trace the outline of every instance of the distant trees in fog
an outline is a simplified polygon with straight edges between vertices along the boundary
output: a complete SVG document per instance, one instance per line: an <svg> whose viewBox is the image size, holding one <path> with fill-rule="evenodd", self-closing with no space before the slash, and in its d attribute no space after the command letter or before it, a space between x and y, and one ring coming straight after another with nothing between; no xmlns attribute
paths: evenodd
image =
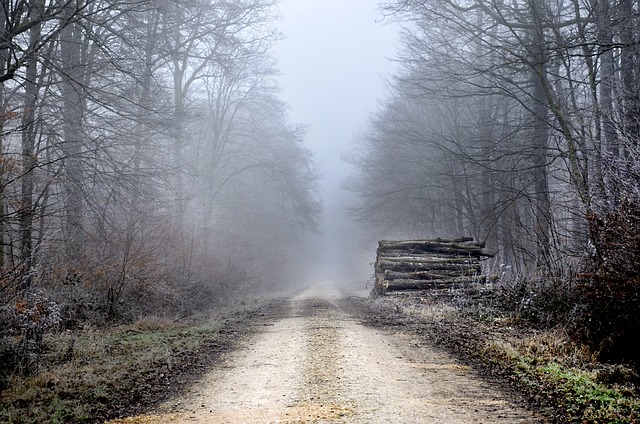
<svg viewBox="0 0 640 424"><path fill-rule="evenodd" d="M0 300L6 302L22 290L51 288L70 281L86 296L113 315L128 292L168 299L184 290L216 291L212 286L243 283L239 271L256 273L269 262L261 259L264 249L274 255L283 240L291 241L296 232L314 229L320 212L314 193L316 177L311 156L302 145L303 129L289 123L285 106L279 100L269 48L278 36L271 25L273 0L130 0L14 0L4 2L0 14L0 273Z"/></svg>
<svg viewBox="0 0 640 424"><path fill-rule="evenodd" d="M353 159L359 172L350 184L360 200L355 210L356 217L380 230L379 236L407 236L472 235L488 243L488 249L499 253L499 261L521 271L542 267L551 271L566 263L567 254L582 255L593 240L589 217L617 211L624 202L639 200L638 145L640 138L640 49L640 6L636 0L611 0L591 2L572 0L431 0L425 1L399 0L386 2L382 10L403 22L401 69L391 83L390 94L361 138Z"/></svg>

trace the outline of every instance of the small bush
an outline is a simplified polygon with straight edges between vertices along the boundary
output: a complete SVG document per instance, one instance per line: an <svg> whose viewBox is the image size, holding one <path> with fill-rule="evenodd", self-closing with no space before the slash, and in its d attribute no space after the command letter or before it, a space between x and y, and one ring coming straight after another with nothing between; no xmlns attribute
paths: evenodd
<svg viewBox="0 0 640 424"><path fill-rule="evenodd" d="M585 263L584 272L578 276L578 300L572 314L571 327L573 336L598 352L599 359L610 361L634 361L640 366L635 342L640 336L640 206L637 202L626 199L621 202L621 209L600 215L593 213L588 217L594 250L593 254Z"/></svg>
<svg viewBox="0 0 640 424"><path fill-rule="evenodd" d="M5 387L11 376L15 374L26 376L38 372L42 356L46 351L44 339L44 334L57 330L61 321L60 309L58 305L39 292L25 294L16 300L15 304L3 306L0 310L0 317L3 323L0 333L0 378L0 390Z"/></svg>
<svg viewBox="0 0 640 424"><path fill-rule="evenodd" d="M575 300L571 284L565 279L546 276L529 276L500 281L497 285L493 298L496 305L501 310L513 313L519 318L523 319L534 325L545 328L553 327L564 322Z"/></svg>

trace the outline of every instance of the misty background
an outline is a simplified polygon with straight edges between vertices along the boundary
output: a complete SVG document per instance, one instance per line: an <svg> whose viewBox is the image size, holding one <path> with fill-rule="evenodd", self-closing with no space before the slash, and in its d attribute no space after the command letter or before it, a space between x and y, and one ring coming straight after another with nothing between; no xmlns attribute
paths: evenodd
<svg viewBox="0 0 640 424"><path fill-rule="evenodd" d="M362 233L363 229L349 217L347 208L354 205L352 193L344 189L345 180L353 176L354 167L344 159L355 148L354 140L364 129L386 93L388 79L396 66L393 59L396 54L399 25L384 17L375 2L364 0L342 1L284 0L279 3L280 20L277 25L285 37L274 46L274 55L278 62L283 99L289 106L289 115L292 121L307 125L305 143L312 151L320 170L320 194L323 206L322 222L320 232L307 247L310 261L301 268L307 270L306 282L325 281L362 288L373 271L371 263L375 254L375 247Z"/></svg>
<svg viewBox="0 0 640 424"><path fill-rule="evenodd" d="M513 308L529 308L541 299L556 299L558 304L539 306L544 320L573 314L583 320L600 311L599 296L612 290L633 300L626 305L632 310L638 271L640 204L640 48L640 4L635 0L505 2L440 0L351 1L201 0L80 0L76 1L10 0L0 12L0 284L0 309L15 321L45 305L69 323L130 321L148 314L178 316L222 305L248 294L265 294L320 281L364 289L371 273L376 240L472 237L494 255L481 270L500 279L502 289L513 294ZM16 300L24 300L27 309L15 310Z"/></svg>
<svg viewBox="0 0 640 424"><path fill-rule="evenodd" d="M342 188L355 170L343 157L353 155L355 138L362 134L386 89L385 81L393 67L395 29L383 23L375 2L338 3L261 0L218 1L214 0L166 0L51 2L9 1L1 15L5 40L0 46L0 213L0 297L12 315L11 301L26 294L67 306L70 319L126 320L153 311L171 314L217 306L245 293L267 293L321 281L363 288L372 272L372 238L347 215L355 203L353 193Z"/></svg>

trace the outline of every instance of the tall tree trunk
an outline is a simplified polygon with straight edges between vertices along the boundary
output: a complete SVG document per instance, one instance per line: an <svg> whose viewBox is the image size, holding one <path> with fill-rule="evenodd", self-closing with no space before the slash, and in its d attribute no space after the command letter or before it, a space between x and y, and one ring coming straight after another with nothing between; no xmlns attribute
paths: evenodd
<svg viewBox="0 0 640 424"><path fill-rule="evenodd" d="M0 272L3 272L5 265L5 251L6 239L5 235L6 229L5 218L6 214L5 193L6 180L5 179L5 165L4 161L0 161ZM0 157L4 156L4 134L6 115L7 111L5 89L4 84L0 83ZM5 8L0 9L0 34L2 34L2 39L6 38L8 19L7 14L10 12ZM9 58L9 52L7 48L0 48L0 75L4 75L6 71Z"/></svg>
<svg viewBox="0 0 640 424"><path fill-rule="evenodd" d="M626 144L625 154L628 158L631 151L635 150L640 143L640 96L638 78L638 66L640 65L638 55L636 17L637 11L634 10L634 0L620 0L620 41L622 46L620 63L621 69L622 87L623 129L627 145Z"/></svg>
<svg viewBox="0 0 640 424"><path fill-rule="evenodd" d="M478 118L478 140L481 151L479 153L481 190L480 209L480 215L482 232L481 236L490 251L499 251L498 241L496 204L497 190L495 182L496 177L495 162L495 127L492 115L496 104L494 96L481 95L476 100L476 111ZM478 60L485 62L483 66L490 69L493 64L495 52L488 51L485 45L480 40L482 36L478 36L475 47ZM489 19L492 23L493 19L486 17L483 11L478 10L476 17L477 28L485 27L484 21ZM489 86L492 82L485 76L479 76L479 86ZM492 25L488 36L493 39L496 35L497 25Z"/></svg>
<svg viewBox="0 0 640 424"><path fill-rule="evenodd" d="M496 192L497 188L495 182L496 177L494 168L496 159L494 153L495 143L493 139L494 135L493 123L491 121L491 115L493 104L492 100L484 99L480 99L478 111L479 113L479 143L482 148L480 161L484 164L480 168L482 185L480 214L482 222L483 238L489 250L494 251L498 250L497 226L496 199Z"/></svg>
<svg viewBox="0 0 640 424"><path fill-rule="evenodd" d="M184 132L185 106L186 95L184 82L186 67L186 60L182 57L183 53L181 26L183 19L182 5L177 1L174 5L175 10L174 37L174 51L172 59L173 64L174 94L174 136L173 145L174 149L175 177L175 218L178 225L183 225L186 208L184 192L183 165L183 150L185 133Z"/></svg>
<svg viewBox="0 0 640 424"><path fill-rule="evenodd" d="M82 186L83 174L82 162L83 140L82 131L83 109L83 73L81 65L81 57L82 37L80 25L72 20L74 11L70 7L66 17L71 21L62 29L60 36L61 63L62 73L61 89L63 100L64 115L62 148L64 156L65 172L64 181L65 217L66 247L71 262L78 261L82 252L83 196Z"/></svg>
<svg viewBox="0 0 640 424"><path fill-rule="evenodd" d="M25 269L25 274L21 284L21 289L26 290L30 288L32 278L31 273L33 246L33 220L35 211L33 198L34 186L34 174L37 163L35 148L37 135L35 118L39 92L37 80L38 72L38 60L33 47L40 42L41 32L41 23L32 27L29 32L29 43L32 53L27 57L24 87L24 98L22 120L22 135L21 139L22 155L21 204L18 212L20 229L20 260ZM36 20L44 11L45 4L44 0L33 1L29 16L30 20Z"/></svg>
<svg viewBox="0 0 640 424"><path fill-rule="evenodd" d="M596 125L601 125L596 135L595 158L594 165L597 191L596 196L599 200L615 204L618 196L618 188L614 178L614 182L605 168L605 161L617 161L620 155L616 126L614 120L614 94L615 64L613 44L612 12L609 0L600 0L597 5L597 18L600 67L599 84L599 99L593 98L598 113ZM615 165L608 168L615 169Z"/></svg>
<svg viewBox="0 0 640 424"><path fill-rule="evenodd" d="M141 164L145 151L145 147L149 139L149 128L147 122L147 117L150 110L153 110L151 91L151 86L153 77L154 61L154 54L158 41L158 33L160 12L157 10L148 11L148 19L146 31L144 69L140 80L139 87L140 92L138 102L137 120L134 131L134 156L133 160L134 188L132 199L132 210L139 212L140 195L143 189L142 184L142 173ZM138 219L137 215L134 219Z"/></svg>
<svg viewBox="0 0 640 424"><path fill-rule="evenodd" d="M546 91L549 86L547 82L547 58L545 52L546 48L545 37L542 22L542 6L539 0L529 0L530 7L535 25L531 35L530 57L532 70L532 132L531 136L532 150L533 203L535 220L534 224L537 247L537 257L540 265L548 264L550 249L551 209L549 194L548 175L547 167L549 130L548 118L549 112L548 97Z"/></svg>

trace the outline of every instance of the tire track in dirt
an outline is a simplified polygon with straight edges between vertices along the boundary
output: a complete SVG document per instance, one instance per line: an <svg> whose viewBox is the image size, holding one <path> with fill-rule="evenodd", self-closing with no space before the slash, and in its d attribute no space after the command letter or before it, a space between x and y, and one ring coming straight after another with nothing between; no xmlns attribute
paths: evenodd
<svg viewBox="0 0 640 424"><path fill-rule="evenodd" d="M266 326L236 351L224 356L222 363L182 397L162 406L156 414L117 420L110 423L438 423L531 423L543 421L535 415L512 404L505 394L478 378L472 370L458 363L448 355L424 345L418 345L410 335L363 326L357 317L350 314L337 291L324 288L305 292L290 301L289 315Z"/></svg>

